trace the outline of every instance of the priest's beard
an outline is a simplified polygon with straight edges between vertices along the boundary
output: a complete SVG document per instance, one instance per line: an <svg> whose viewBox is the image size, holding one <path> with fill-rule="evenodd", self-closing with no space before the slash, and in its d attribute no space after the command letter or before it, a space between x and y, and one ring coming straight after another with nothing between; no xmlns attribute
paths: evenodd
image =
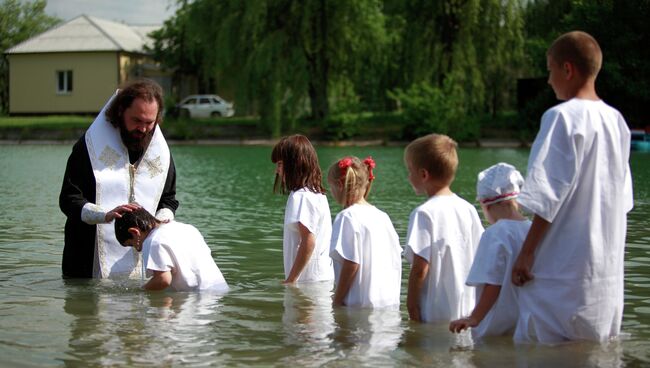
<svg viewBox="0 0 650 368"><path fill-rule="evenodd" d="M120 126L120 132L121 138L124 144L130 152L135 153L139 156L143 153L148 146L152 139L154 132L157 127L157 124L152 130L147 133L143 133L137 130L128 131L123 123Z"/></svg>

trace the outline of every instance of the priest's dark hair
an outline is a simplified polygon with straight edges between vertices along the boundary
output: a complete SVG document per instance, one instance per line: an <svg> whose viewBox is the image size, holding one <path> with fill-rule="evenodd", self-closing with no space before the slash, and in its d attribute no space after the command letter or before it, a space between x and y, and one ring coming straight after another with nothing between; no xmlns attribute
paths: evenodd
<svg viewBox="0 0 650 368"><path fill-rule="evenodd" d="M276 163L281 161L283 174L282 177L276 173L274 185L274 192L278 192L278 188L284 194L304 188L315 193L325 193L325 189L322 185L322 173L320 168L317 154L315 149L307 137L297 134L282 138L274 147L271 156L271 162Z"/></svg>
<svg viewBox="0 0 650 368"><path fill-rule="evenodd" d="M123 213L121 218L116 218L114 225L116 238L120 244L124 246L124 242L132 238L132 235L127 231L131 228L137 228L143 232L147 232L158 226L161 222L152 215L144 208L141 208L128 212Z"/></svg>
<svg viewBox="0 0 650 368"><path fill-rule="evenodd" d="M122 124L124 111L130 107L136 98L141 98L147 102L157 101L158 106L158 110L155 123L159 124L162 122L163 106L163 93L162 89L158 83L149 79L139 79L128 82L119 89L117 94L108 108L105 114L107 119L114 127L118 127Z"/></svg>

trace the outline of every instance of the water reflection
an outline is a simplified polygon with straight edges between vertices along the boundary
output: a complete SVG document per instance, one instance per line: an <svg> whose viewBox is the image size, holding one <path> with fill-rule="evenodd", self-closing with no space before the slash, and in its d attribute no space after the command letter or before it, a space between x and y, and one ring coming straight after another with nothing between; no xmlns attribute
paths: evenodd
<svg viewBox="0 0 650 368"><path fill-rule="evenodd" d="M378 365L390 363L402 337L403 331L400 311L392 309L361 309L341 307L336 307L334 311L335 331L330 335L332 348L344 357L349 364L369 364Z"/></svg>
<svg viewBox="0 0 650 368"><path fill-rule="evenodd" d="M469 367L473 366L471 359L473 355L472 348L474 344L469 331L465 331L459 334L453 334L449 332L447 323L424 323L408 322L408 328L405 329L401 345L403 349L409 356L409 360L426 364L445 366L462 367Z"/></svg>
<svg viewBox="0 0 650 368"><path fill-rule="evenodd" d="M327 339L334 329L334 319L332 314L331 299L333 285L332 282L316 282L312 283L308 283L289 285L285 288L283 305L284 309L282 320L285 331L287 344L302 344L306 343L320 345L327 343Z"/></svg>
<svg viewBox="0 0 650 368"><path fill-rule="evenodd" d="M284 364L289 365L298 363L302 366L320 366L336 358L334 350L329 347L330 337L335 327L331 304L331 294L333 286L332 281L286 285L284 293L282 323L283 327L283 345L291 347L291 355L281 360Z"/></svg>
<svg viewBox="0 0 650 368"><path fill-rule="evenodd" d="M447 326L442 324L429 324L409 323L402 340L401 347L409 355L402 360L414 365L427 365L431 366L485 368L500 367L535 367L544 368L551 367L555 368L574 367L625 367L625 359L623 353L623 345L625 341L617 340L604 344L588 342L575 342L552 346L536 345L515 345L509 336L498 336L486 337L476 344L472 344L470 335L453 336L447 330Z"/></svg>
<svg viewBox="0 0 650 368"><path fill-rule="evenodd" d="M115 283L105 280L100 281L66 280L66 294L63 309L72 319L66 357L60 359L69 367L96 365L103 366L127 366L135 364L157 365L196 364L214 362L219 352L219 339L215 337L213 322L218 319L221 295L206 293L148 293L140 290L138 282L132 280Z"/></svg>

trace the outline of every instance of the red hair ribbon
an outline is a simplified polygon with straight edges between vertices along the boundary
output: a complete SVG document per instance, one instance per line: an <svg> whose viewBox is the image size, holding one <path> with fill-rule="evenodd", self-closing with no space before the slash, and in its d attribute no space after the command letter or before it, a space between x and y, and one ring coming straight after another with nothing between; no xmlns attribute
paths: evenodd
<svg viewBox="0 0 650 368"><path fill-rule="evenodd" d="M374 160L371 156L366 157L363 162L368 168L369 174L369 181L371 181L375 179L375 177L372 170L376 167L376 164Z"/></svg>
<svg viewBox="0 0 650 368"><path fill-rule="evenodd" d="M338 162L338 166L340 169L341 177L345 177L347 172L348 168L352 166L352 159L349 157L345 157Z"/></svg>

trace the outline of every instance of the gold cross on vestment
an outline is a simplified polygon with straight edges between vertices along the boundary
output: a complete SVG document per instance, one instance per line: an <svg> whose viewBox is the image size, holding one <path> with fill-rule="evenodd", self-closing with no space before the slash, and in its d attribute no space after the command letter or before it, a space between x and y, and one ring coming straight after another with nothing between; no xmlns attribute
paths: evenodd
<svg viewBox="0 0 650 368"><path fill-rule="evenodd" d="M149 172L150 178L153 178L163 172L160 156L157 156L154 160L144 159L143 161L147 168Z"/></svg>
<svg viewBox="0 0 650 368"><path fill-rule="evenodd" d="M113 169L114 169L116 165L119 161L121 157L119 153L109 146L106 146L99 157L99 160L105 164L108 168Z"/></svg>

